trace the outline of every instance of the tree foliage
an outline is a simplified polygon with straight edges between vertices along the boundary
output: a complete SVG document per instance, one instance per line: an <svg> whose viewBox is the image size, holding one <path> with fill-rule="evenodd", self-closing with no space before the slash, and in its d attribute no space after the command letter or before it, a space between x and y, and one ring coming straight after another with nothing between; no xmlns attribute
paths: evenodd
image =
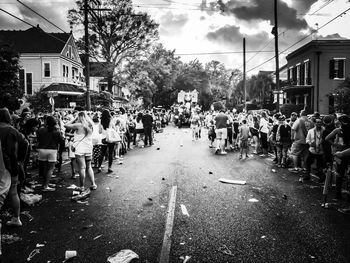
<svg viewBox="0 0 350 263"><path fill-rule="evenodd" d="M134 59L144 54L144 52L158 36L158 25L150 17L147 13L138 13L133 9L132 2L127 0L103 0L101 8L110 9L110 11L99 11L90 17L89 30L89 46L91 57L98 61L102 60L106 62L103 69L104 75L108 80L108 90L111 91L113 86L118 80L120 76L121 65L128 62L129 59ZM84 1L76 0L77 8L69 10L68 19L70 23L81 26L84 21ZM83 48L85 44L83 40L80 40L80 47Z"/></svg>
<svg viewBox="0 0 350 263"><path fill-rule="evenodd" d="M10 46L0 42L0 107L6 107L13 111L19 109L20 105L18 100L22 98L24 91L20 88L18 74L20 69L19 62L19 56Z"/></svg>
<svg viewBox="0 0 350 263"><path fill-rule="evenodd" d="M27 97L27 102L30 103L30 106L32 110L36 113L41 112L50 112L52 108L52 106L50 105L48 97L46 93L42 91L45 88L43 87L32 95Z"/></svg>

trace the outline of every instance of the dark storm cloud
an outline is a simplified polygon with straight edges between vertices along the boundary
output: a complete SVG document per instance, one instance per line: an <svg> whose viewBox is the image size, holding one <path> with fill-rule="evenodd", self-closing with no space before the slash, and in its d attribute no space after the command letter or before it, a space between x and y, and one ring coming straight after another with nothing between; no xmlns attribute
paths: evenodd
<svg viewBox="0 0 350 263"><path fill-rule="evenodd" d="M186 14L180 14L176 15L169 11L160 18L160 33L163 35L173 35L175 31L176 32L180 31L182 27L186 24L189 19L188 15Z"/></svg>
<svg viewBox="0 0 350 263"><path fill-rule="evenodd" d="M67 2L58 2L52 3L48 2L32 3L26 1L25 4L61 28L67 32L70 30L67 21L67 10L68 12ZM35 26L39 24L42 29L46 31L61 32L57 28L51 25L46 21L18 2L14 2L14 4L10 8L9 5L0 6L5 10L12 14L13 14ZM0 21L1 29L27 29L29 26L22 22L0 11Z"/></svg>
<svg viewBox="0 0 350 263"><path fill-rule="evenodd" d="M272 26L274 23L274 0L251 0L243 1L231 0L225 3L220 0L216 3L218 3L223 14L233 15L239 19L244 20L249 22L254 21L269 21ZM308 26L306 20L297 18L297 9L290 7L285 3L279 0L277 5L279 17L278 18L279 27L282 27L290 29L304 29ZM309 9L311 5L314 1L305 1L304 6L304 13ZM302 0L297 2L303 2Z"/></svg>
<svg viewBox="0 0 350 263"><path fill-rule="evenodd" d="M227 25L215 31L210 32L206 35L207 39L213 42L227 46L229 48L237 47L241 47L244 36L246 39L247 48L254 50L261 48L261 45L269 40L269 36L267 32L262 32L257 34L249 35L244 35L239 31L240 27Z"/></svg>

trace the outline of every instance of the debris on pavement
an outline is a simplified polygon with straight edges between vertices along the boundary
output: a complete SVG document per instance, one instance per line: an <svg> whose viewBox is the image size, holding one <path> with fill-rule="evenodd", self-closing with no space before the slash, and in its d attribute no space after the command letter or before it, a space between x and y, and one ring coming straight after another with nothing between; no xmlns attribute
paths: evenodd
<svg viewBox="0 0 350 263"><path fill-rule="evenodd" d="M63 263L66 262L72 258L77 257L77 251L73 250L69 250L65 251L65 261L64 259Z"/></svg>
<svg viewBox="0 0 350 263"><path fill-rule="evenodd" d="M183 263L187 263L191 258L191 256L184 256L186 257L181 256L180 259L183 260Z"/></svg>
<svg viewBox="0 0 350 263"><path fill-rule="evenodd" d="M274 173L278 172L275 170L277 169L275 169L270 170Z"/></svg>
<svg viewBox="0 0 350 263"><path fill-rule="evenodd" d="M34 219L33 216L30 215L29 211L22 211L21 214L26 216L29 220L30 221L32 221Z"/></svg>
<svg viewBox="0 0 350 263"><path fill-rule="evenodd" d="M32 259L35 255L40 253L40 249L34 249L29 255L27 259L27 261L31 261Z"/></svg>
<svg viewBox="0 0 350 263"><path fill-rule="evenodd" d="M71 197L72 202L73 201L76 201L85 199L90 196L91 190L89 189L87 189L85 190L78 195Z"/></svg>
<svg viewBox="0 0 350 263"><path fill-rule="evenodd" d="M9 235L11 234L4 234L2 235L1 236L1 242L5 244L11 244L15 242L23 240L18 236L16 235L18 234Z"/></svg>
<svg viewBox="0 0 350 263"><path fill-rule="evenodd" d="M344 209L339 208L338 211L338 212L348 215L350 215L350 207L346 207L348 208L342 208Z"/></svg>
<svg viewBox="0 0 350 263"><path fill-rule="evenodd" d="M109 190L110 193L112 190L110 187L106 187L106 190Z"/></svg>
<svg viewBox="0 0 350 263"><path fill-rule="evenodd" d="M180 205L183 215L185 215L189 217L189 214L185 205L182 204Z"/></svg>
<svg viewBox="0 0 350 263"><path fill-rule="evenodd" d="M160 150L160 147L158 147L157 150Z"/></svg>
<svg viewBox="0 0 350 263"><path fill-rule="evenodd" d="M68 189L72 189L73 190L78 188L79 187L74 184L71 185L66 188Z"/></svg>
<svg viewBox="0 0 350 263"><path fill-rule="evenodd" d="M209 171L209 174L213 174L213 172Z"/></svg>
<svg viewBox="0 0 350 263"><path fill-rule="evenodd" d="M326 209L334 208L338 206L338 203L324 203L320 205Z"/></svg>
<svg viewBox="0 0 350 263"><path fill-rule="evenodd" d="M43 244L37 243L36 246L36 248L40 248L45 246L45 244Z"/></svg>
<svg viewBox="0 0 350 263"><path fill-rule="evenodd" d="M181 242L180 245L185 245L185 242Z"/></svg>
<svg viewBox="0 0 350 263"><path fill-rule="evenodd" d="M83 204L88 205L89 203L87 200L83 201L77 200L79 201L75 201L79 204ZM83 211L83 210L82 209L82 211Z"/></svg>
<svg viewBox="0 0 350 263"><path fill-rule="evenodd" d="M164 181L165 179L163 176L162 180Z"/></svg>
<svg viewBox="0 0 350 263"><path fill-rule="evenodd" d="M242 180L233 180L222 178L221 178L217 180L221 181L219 182L231 184L245 185L246 183L246 181Z"/></svg>
<svg viewBox="0 0 350 263"><path fill-rule="evenodd" d="M101 235L103 234L99 235L93 238L93 240L96 240L100 238L101 237L103 236Z"/></svg>
<svg viewBox="0 0 350 263"><path fill-rule="evenodd" d="M288 198L286 194L285 194L281 197L286 200Z"/></svg>
<svg viewBox="0 0 350 263"><path fill-rule="evenodd" d="M75 189L72 193L73 196L78 195L81 193L79 191L75 191Z"/></svg>
<svg viewBox="0 0 350 263"><path fill-rule="evenodd" d="M38 202L42 200L42 195L36 194L28 194L20 193L20 199L28 205L30 206L33 205Z"/></svg>
<svg viewBox="0 0 350 263"><path fill-rule="evenodd" d="M139 257L136 253L131 250L127 249L125 249L107 258L107 262L110 263L128 263L132 261L134 259L139 259Z"/></svg>
<svg viewBox="0 0 350 263"><path fill-rule="evenodd" d="M251 198L247 201L252 202L258 202L260 201L254 198Z"/></svg>
<svg viewBox="0 0 350 263"><path fill-rule="evenodd" d="M83 225L83 229L88 229L93 227L93 224L92 223L84 226Z"/></svg>
<svg viewBox="0 0 350 263"><path fill-rule="evenodd" d="M167 208L163 205L161 205L160 208L164 208L162 209Z"/></svg>
<svg viewBox="0 0 350 263"><path fill-rule="evenodd" d="M225 245L221 246L223 247L219 247L218 251L226 255L233 256L235 256L231 253L233 252Z"/></svg>
<svg viewBox="0 0 350 263"><path fill-rule="evenodd" d="M152 198L148 198L148 200L152 202L154 200Z"/></svg>
<svg viewBox="0 0 350 263"><path fill-rule="evenodd" d="M30 231L30 234L37 234L38 232L34 230Z"/></svg>
<svg viewBox="0 0 350 263"><path fill-rule="evenodd" d="M263 239L265 239L267 237L264 235L260 237Z"/></svg>
<svg viewBox="0 0 350 263"><path fill-rule="evenodd" d="M205 185L202 187L205 189L208 187Z"/></svg>

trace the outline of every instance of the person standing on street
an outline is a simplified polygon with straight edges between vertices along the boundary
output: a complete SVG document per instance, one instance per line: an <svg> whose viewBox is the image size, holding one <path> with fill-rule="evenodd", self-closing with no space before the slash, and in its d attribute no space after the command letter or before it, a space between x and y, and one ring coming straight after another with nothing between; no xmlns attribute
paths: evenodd
<svg viewBox="0 0 350 263"><path fill-rule="evenodd" d="M250 133L249 128L245 119L242 120L242 124L239 128L239 132L240 148L240 154L239 159L242 159L243 151L245 151L245 155L247 159L248 157L248 151L249 147L248 140L250 136Z"/></svg>
<svg viewBox="0 0 350 263"><path fill-rule="evenodd" d="M225 141L227 138L227 126L228 118L223 109L221 110L220 110L219 114L216 115L214 119L215 121L216 131L215 129L216 135L216 144L217 142L215 154L219 154L226 155L227 153L225 150Z"/></svg>
<svg viewBox="0 0 350 263"><path fill-rule="evenodd" d="M7 108L2 108L0 111L0 138L2 149L3 159L6 170L10 173L11 177L11 184L9 190L1 195L0 196L0 209L4 202L6 197L8 197L13 211L14 215L11 220L6 223L6 225L13 226L22 226L22 223L20 219L20 201L17 190L19 165L20 161L18 157L20 151L21 152L26 153L28 144L24 136L14 128L11 124L11 117L9 112ZM22 154L23 156L26 154Z"/></svg>
<svg viewBox="0 0 350 263"><path fill-rule="evenodd" d="M259 126L260 136L260 140L263 153L259 156L263 157L267 157L268 155L268 142L269 124L267 118L267 114L264 112L262 112Z"/></svg>
<svg viewBox="0 0 350 263"><path fill-rule="evenodd" d="M144 134L145 136L144 141L144 145L145 147L149 145L149 146L153 145L152 131L153 123L153 118L148 109L145 113L142 117L142 121L144 129Z"/></svg>

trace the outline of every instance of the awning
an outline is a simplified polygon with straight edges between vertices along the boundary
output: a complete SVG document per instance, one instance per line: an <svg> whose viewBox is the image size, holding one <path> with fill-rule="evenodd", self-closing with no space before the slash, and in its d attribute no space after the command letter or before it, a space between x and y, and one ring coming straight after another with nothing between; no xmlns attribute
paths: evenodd
<svg viewBox="0 0 350 263"><path fill-rule="evenodd" d="M77 86L73 84L65 83L53 83L43 89L42 92L49 93L55 93L61 95L80 95L84 94L85 91Z"/></svg>

